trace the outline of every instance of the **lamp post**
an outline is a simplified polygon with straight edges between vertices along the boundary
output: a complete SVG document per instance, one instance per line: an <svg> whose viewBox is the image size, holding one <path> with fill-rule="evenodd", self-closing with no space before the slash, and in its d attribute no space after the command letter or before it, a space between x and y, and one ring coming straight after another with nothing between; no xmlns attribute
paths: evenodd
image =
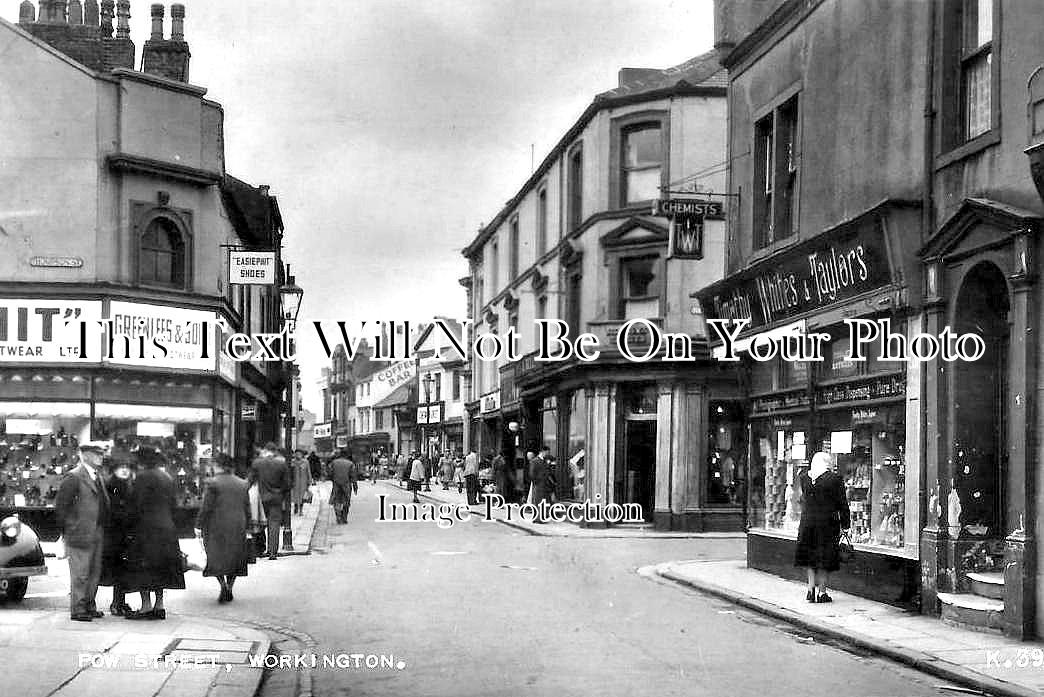
<svg viewBox="0 0 1044 697"><path fill-rule="evenodd" d="M285 355L293 355L293 335L304 291L296 285L294 276L290 275L288 264L285 283L279 288L283 341L291 342ZM293 388L297 366L289 360L284 363L284 387L286 395L286 409L283 425L288 468L292 457L294 427L296 422L294 413L295 397ZM283 530L282 547L284 551L293 551L290 502L289 491L284 499L283 510Z"/></svg>
<svg viewBox="0 0 1044 697"><path fill-rule="evenodd" d="M430 475L432 466L430 445L428 441L427 431L426 427L422 427L421 432L423 447L427 462L425 482L425 487L424 491L430 492ZM430 416L430 399L432 387L434 381L432 376L429 372L421 382L424 388L425 396L425 413ZM427 416L424 423L427 423Z"/></svg>

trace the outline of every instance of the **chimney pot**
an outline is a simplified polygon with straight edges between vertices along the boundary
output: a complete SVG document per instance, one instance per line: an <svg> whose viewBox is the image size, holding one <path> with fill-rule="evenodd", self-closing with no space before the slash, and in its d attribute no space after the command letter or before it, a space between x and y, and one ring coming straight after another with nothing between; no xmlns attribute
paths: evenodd
<svg viewBox="0 0 1044 697"><path fill-rule="evenodd" d="M262 195L267 196L269 195L270 189L270 185L259 185L258 189L259 189Z"/></svg>
<svg viewBox="0 0 1044 697"><path fill-rule="evenodd" d="M113 36L114 1L115 0L102 0L101 5L101 32L103 37L110 38Z"/></svg>
<svg viewBox="0 0 1044 697"><path fill-rule="evenodd" d="M163 25L165 10L163 4L151 4L151 40L163 40Z"/></svg>
<svg viewBox="0 0 1044 697"><path fill-rule="evenodd" d="M35 23L36 19L36 10L33 4L28 0L23 0L20 6L19 17L19 23L24 24Z"/></svg>
<svg viewBox="0 0 1044 697"><path fill-rule="evenodd" d="M84 23L90 26L99 26L99 9L97 0L87 0L84 4Z"/></svg>
<svg viewBox="0 0 1044 697"><path fill-rule="evenodd" d="M75 25L79 25L83 24L83 9L81 0L70 0L69 5L69 23Z"/></svg>
<svg viewBox="0 0 1044 697"><path fill-rule="evenodd" d="M171 41L184 41L184 29L185 7L183 4L171 4L171 11L172 22Z"/></svg>
<svg viewBox="0 0 1044 697"><path fill-rule="evenodd" d="M117 18L116 39L130 39L130 28L129 24L130 14L130 0L118 0L117 5Z"/></svg>
<svg viewBox="0 0 1044 697"><path fill-rule="evenodd" d="M52 0L52 21L57 24L64 24L68 23L67 9L68 5L68 0Z"/></svg>

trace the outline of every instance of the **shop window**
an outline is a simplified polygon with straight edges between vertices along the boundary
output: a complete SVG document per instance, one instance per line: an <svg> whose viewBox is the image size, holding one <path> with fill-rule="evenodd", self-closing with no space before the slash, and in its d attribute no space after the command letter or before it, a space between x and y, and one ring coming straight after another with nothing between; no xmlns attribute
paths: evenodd
<svg viewBox="0 0 1044 697"><path fill-rule="evenodd" d="M568 154L567 179L567 215L568 228L571 233L579 228L582 222L583 200L583 152L582 145L578 144Z"/></svg>
<svg viewBox="0 0 1044 697"><path fill-rule="evenodd" d="M587 406L585 389L578 389L571 393L568 402L568 434L564 434L566 441L565 457L567 457L568 483L564 478L560 484L560 490L572 495L573 499L581 501L584 497L585 465L587 422Z"/></svg>
<svg viewBox="0 0 1044 697"><path fill-rule="evenodd" d="M801 494L798 475L805 469L812 454L809 449L809 433L807 417L782 416L752 421L752 456L750 478L751 483L748 507L751 525L772 529L796 532L801 516Z"/></svg>
<svg viewBox="0 0 1044 697"><path fill-rule="evenodd" d="M756 122L754 132L753 236L755 249L759 249L792 235L795 231L796 186L798 175L798 139L799 121L798 98L795 94Z"/></svg>
<svg viewBox="0 0 1044 697"><path fill-rule="evenodd" d="M714 505L739 505L746 497L746 442L743 410L740 402L711 402L709 405L707 462L706 473L706 503Z"/></svg>
<svg viewBox="0 0 1044 697"><path fill-rule="evenodd" d="M455 371L451 372L452 386L452 401L460 401L461 397L461 388L463 377Z"/></svg>
<svg viewBox="0 0 1044 697"><path fill-rule="evenodd" d="M621 136L621 154L620 173L621 205L629 205L659 198L663 172L664 148L661 128L658 122L633 125L623 129Z"/></svg>
<svg viewBox="0 0 1044 697"><path fill-rule="evenodd" d="M620 259L620 279L618 317L625 319L656 317L660 316L660 296L662 291L661 284L660 261L658 255Z"/></svg>
<svg viewBox="0 0 1044 697"><path fill-rule="evenodd" d="M851 533L853 542L890 547L904 547L905 533L906 477L904 452L905 438L905 408L901 407L871 407L825 412L824 417L824 438L821 449L832 454L836 469L844 480L852 521Z"/></svg>
<svg viewBox="0 0 1044 697"><path fill-rule="evenodd" d="M792 361L780 360L781 386L786 389L805 388L808 386L809 374L809 362L805 361Z"/></svg>
<svg viewBox="0 0 1044 697"><path fill-rule="evenodd" d="M140 239L139 256L139 282L143 284L167 286L180 289L185 289L187 278L187 264L186 241L177 226L170 220L162 217L151 220Z"/></svg>
<svg viewBox="0 0 1044 697"><path fill-rule="evenodd" d="M770 360L765 362L752 362L750 366L750 379L751 385L750 389L752 394L761 394L773 391L775 388L775 381L774 381L776 366Z"/></svg>
<svg viewBox="0 0 1044 697"><path fill-rule="evenodd" d="M384 427L384 409L375 409L375 430L382 430Z"/></svg>

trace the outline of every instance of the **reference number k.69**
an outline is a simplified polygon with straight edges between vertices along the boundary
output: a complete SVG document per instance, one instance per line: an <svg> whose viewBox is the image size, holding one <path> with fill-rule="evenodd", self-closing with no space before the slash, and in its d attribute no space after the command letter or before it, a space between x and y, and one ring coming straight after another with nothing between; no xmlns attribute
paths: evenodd
<svg viewBox="0 0 1044 697"><path fill-rule="evenodd" d="M1020 668L1044 668L1044 649L1038 648L1020 648L1013 650L986 650L986 668L1004 668L1009 669Z"/></svg>

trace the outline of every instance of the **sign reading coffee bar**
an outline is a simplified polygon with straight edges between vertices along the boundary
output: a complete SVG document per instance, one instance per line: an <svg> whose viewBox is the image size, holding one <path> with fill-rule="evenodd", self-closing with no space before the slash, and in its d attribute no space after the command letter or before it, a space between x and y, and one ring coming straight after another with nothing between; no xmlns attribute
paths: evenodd
<svg viewBox="0 0 1044 697"><path fill-rule="evenodd" d="M710 318L750 321L747 331L805 315L889 285L893 279L882 225L877 215L868 215L829 234L821 235L700 291L698 295L704 314Z"/></svg>

